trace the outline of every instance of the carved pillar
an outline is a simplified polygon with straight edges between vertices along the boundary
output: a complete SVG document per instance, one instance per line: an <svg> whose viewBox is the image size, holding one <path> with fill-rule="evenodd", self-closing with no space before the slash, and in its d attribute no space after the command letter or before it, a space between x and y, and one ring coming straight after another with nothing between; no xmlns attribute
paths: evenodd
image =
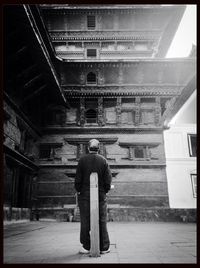
<svg viewBox="0 0 200 268"><path fill-rule="evenodd" d="M161 97L156 97L156 101L155 112L155 124L158 125L160 124L161 114L160 98Z"/></svg>
<svg viewBox="0 0 200 268"><path fill-rule="evenodd" d="M103 97L99 97L101 98L98 98L98 122L99 126L101 126L105 125L104 121L103 110Z"/></svg>
<svg viewBox="0 0 200 268"><path fill-rule="evenodd" d="M120 125L121 123L121 97L118 97L117 100L116 112L117 116L117 125Z"/></svg>
<svg viewBox="0 0 200 268"><path fill-rule="evenodd" d="M68 159L72 161L75 160L75 161L80 159L81 155L85 154L84 153L84 145L80 143L78 143L77 146L77 152L76 159L72 158L74 159Z"/></svg>
<svg viewBox="0 0 200 268"><path fill-rule="evenodd" d="M135 118L135 124L136 126L139 125L140 117L140 97L136 97L136 103Z"/></svg>
<svg viewBox="0 0 200 268"><path fill-rule="evenodd" d="M104 74L102 69L99 69L98 74L99 72L98 81L101 86L102 85L104 84Z"/></svg>
<svg viewBox="0 0 200 268"><path fill-rule="evenodd" d="M150 150L148 146L145 146L145 156L147 159L148 160L152 159L151 158L151 154Z"/></svg>
<svg viewBox="0 0 200 268"><path fill-rule="evenodd" d="M80 98L80 125L83 126L84 126L85 122L85 99L84 98Z"/></svg>
<svg viewBox="0 0 200 268"><path fill-rule="evenodd" d="M85 83L85 76L83 72L81 72L80 77L80 81L81 85L84 85Z"/></svg>
<svg viewBox="0 0 200 268"><path fill-rule="evenodd" d="M133 160L134 156L134 148L133 147L129 147L129 160Z"/></svg>
<svg viewBox="0 0 200 268"><path fill-rule="evenodd" d="M83 144L79 144L79 151L80 157L84 152L84 145Z"/></svg>

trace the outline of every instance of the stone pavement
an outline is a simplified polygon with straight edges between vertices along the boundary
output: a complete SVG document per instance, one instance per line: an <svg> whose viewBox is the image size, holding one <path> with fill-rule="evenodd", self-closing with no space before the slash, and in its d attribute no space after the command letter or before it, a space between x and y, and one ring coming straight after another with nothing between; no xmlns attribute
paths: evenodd
<svg viewBox="0 0 200 268"><path fill-rule="evenodd" d="M110 237L111 247L111 252L100 257L94 258L84 255L78 254L80 246L79 241L79 233L80 223L74 222L60 222L40 221L38 222L18 223L14 224L4 225L4 263L69 263L159 263L196 263L196 224L192 223L174 223L152 222L108 222L108 229Z"/></svg>

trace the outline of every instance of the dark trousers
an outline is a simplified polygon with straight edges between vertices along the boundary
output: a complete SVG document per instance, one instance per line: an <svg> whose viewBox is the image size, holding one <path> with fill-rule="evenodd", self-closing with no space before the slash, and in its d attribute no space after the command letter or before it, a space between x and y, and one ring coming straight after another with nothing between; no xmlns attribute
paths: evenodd
<svg viewBox="0 0 200 268"><path fill-rule="evenodd" d="M78 203L80 211L81 228L80 231L80 241L83 246L86 250L90 250L90 198L90 192L88 191L89 192L84 192L79 195L78 196ZM108 249L110 245L110 243L107 228L107 208L106 195L104 192L100 192L99 195L99 221L100 241L100 251L103 251Z"/></svg>

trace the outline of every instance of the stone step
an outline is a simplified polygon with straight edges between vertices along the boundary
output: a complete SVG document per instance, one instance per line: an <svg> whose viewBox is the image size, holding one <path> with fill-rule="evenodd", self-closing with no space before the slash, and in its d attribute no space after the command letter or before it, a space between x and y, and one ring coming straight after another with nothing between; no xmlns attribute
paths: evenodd
<svg viewBox="0 0 200 268"><path fill-rule="evenodd" d="M148 221L154 221L173 222L196 222L196 209L182 209L160 208L147 208L121 207L117 207L113 208L108 208L108 221L141 221L139 222Z"/></svg>
<svg viewBox="0 0 200 268"><path fill-rule="evenodd" d="M108 204L112 204L129 205L135 207L163 207L169 206L168 194L158 195L160 194L154 195L156 194L148 195L131 195L124 194L118 195L114 193L107 195ZM76 201L76 200L75 196L53 196L51 197L42 197L38 198L38 207L52 207L63 206L64 204L75 205Z"/></svg>
<svg viewBox="0 0 200 268"><path fill-rule="evenodd" d="M196 222L196 209L172 209L168 207L150 207L140 208L142 207L121 206L118 204L109 204L107 210L107 217L108 221L141 221L139 222L148 221L152 221L175 222ZM70 221L70 215L73 215L72 221L76 221L76 222L80 221L80 212L77 208L61 209L57 210L45 209L38 209L39 215L39 219L55 219L58 221Z"/></svg>
<svg viewBox="0 0 200 268"><path fill-rule="evenodd" d="M108 204L118 204L122 206L128 206L145 208L148 207L167 207L169 206L169 202L168 195L109 195L107 199L108 199Z"/></svg>

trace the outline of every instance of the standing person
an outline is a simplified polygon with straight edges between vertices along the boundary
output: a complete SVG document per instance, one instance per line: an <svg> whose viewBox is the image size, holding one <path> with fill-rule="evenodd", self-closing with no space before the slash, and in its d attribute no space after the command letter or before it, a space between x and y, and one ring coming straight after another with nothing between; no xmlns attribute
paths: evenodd
<svg viewBox="0 0 200 268"><path fill-rule="evenodd" d="M88 148L89 154L85 155L81 157L78 163L75 180L75 188L78 193L78 203L80 211L81 228L80 231L80 240L82 247L79 253L86 254L90 253L90 174L95 171L98 175L99 201L99 220L100 242L100 253L103 254L110 252L110 244L109 237L107 229L107 210L106 193L110 190L112 177L110 169L106 159L102 156L98 155L99 147L99 140L93 139L89 141Z"/></svg>

